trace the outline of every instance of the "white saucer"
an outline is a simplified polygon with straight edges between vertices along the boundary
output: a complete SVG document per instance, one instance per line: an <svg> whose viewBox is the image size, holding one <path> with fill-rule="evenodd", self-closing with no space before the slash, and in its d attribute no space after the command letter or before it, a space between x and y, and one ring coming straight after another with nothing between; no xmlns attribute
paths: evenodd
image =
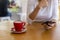
<svg viewBox="0 0 60 40"><path fill-rule="evenodd" d="M11 30L11 33L25 33L27 29L26 28L24 29L23 30L18 32L16 30L15 32L15 28L12 32Z"/></svg>

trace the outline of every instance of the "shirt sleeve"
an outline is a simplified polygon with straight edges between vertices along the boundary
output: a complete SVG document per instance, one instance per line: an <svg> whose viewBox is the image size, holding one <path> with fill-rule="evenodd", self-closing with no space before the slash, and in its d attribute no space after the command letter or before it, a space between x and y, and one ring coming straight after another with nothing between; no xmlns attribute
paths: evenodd
<svg viewBox="0 0 60 40"><path fill-rule="evenodd" d="M36 2L38 1L34 0L28 0L28 6L27 11L29 15L34 9L36 5Z"/></svg>
<svg viewBox="0 0 60 40"><path fill-rule="evenodd" d="M37 1L35 0L28 0L28 4L27 13L28 16L27 17L28 24L29 22L30 24L34 21L30 19L29 16L36 6Z"/></svg>
<svg viewBox="0 0 60 40"><path fill-rule="evenodd" d="M53 13L52 14L53 18L52 19L58 20L58 14L59 16L58 11L59 13L58 6L58 0L53 0Z"/></svg>

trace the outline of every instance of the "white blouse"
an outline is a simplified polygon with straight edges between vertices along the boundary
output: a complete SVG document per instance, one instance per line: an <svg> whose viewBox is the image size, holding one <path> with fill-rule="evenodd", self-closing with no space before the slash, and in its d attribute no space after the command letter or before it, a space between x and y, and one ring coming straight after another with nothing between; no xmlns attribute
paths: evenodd
<svg viewBox="0 0 60 40"><path fill-rule="evenodd" d="M58 0L48 0L48 6L44 8L41 8L38 13L34 20L31 20L29 17L28 22L39 21L48 21L54 19L56 19L57 21L58 17ZM32 12L38 3L37 0L29 0L28 3L28 15Z"/></svg>

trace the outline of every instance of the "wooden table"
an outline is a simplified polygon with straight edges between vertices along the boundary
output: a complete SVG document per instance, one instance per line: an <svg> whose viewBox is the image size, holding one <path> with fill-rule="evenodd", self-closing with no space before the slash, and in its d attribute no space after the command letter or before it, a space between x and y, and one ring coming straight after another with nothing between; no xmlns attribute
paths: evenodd
<svg viewBox="0 0 60 40"><path fill-rule="evenodd" d="M27 25L27 32L26 33L18 34L11 34L10 28L13 27L13 23L9 21L7 22L0 22L0 40L60 40L60 25L58 23L58 26L50 30L44 30L43 26L39 23L35 22L36 23L32 23L32 25Z"/></svg>

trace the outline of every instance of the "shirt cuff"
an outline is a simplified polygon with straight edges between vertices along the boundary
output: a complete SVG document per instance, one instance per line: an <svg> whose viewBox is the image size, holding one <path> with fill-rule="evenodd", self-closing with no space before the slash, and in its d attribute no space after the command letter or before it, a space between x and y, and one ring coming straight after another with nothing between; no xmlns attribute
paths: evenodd
<svg viewBox="0 0 60 40"><path fill-rule="evenodd" d="M33 20L28 17L28 19L27 20L29 24L32 24Z"/></svg>

